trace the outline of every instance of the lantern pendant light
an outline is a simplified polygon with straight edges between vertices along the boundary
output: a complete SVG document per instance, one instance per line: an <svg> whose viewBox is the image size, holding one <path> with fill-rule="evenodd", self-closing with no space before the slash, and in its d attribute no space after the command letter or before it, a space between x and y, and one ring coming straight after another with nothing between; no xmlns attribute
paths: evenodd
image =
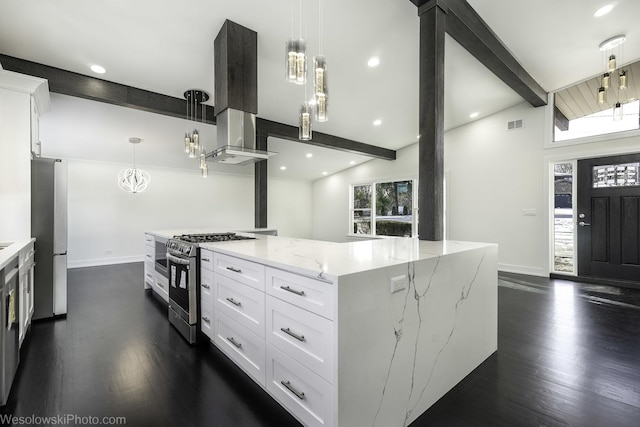
<svg viewBox="0 0 640 427"><path fill-rule="evenodd" d="M602 78L602 87L605 87L603 88L608 89L610 85L610 74L605 72Z"/></svg>
<svg viewBox="0 0 640 427"><path fill-rule="evenodd" d="M606 96L605 89L604 87L600 87L598 91L598 97L597 95L598 103L600 105L604 104L606 100Z"/></svg>
<svg viewBox="0 0 640 427"><path fill-rule="evenodd" d="M618 121L623 119L623 108L620 102L616 102L613 112L613 120Z"/></svg>
<svg viewBox="0 0 640 427"><path fill-rule="evenodd" d="M313 58L314 74L314 87L315 109L315 120L319 122L325 122L328 120L327 109L327 99L328 95L327 90L327 64L325 56L322 54L323 50L323 4L322 0L318 0L318 4L319 54Z"/></svg>
<svg viewBox="0 0 640 427"><path fill-rule="evenodd" d="M206 107L203 103L209 99L208 93L204 91L196 89L191 89L184 92L184 96L187 102L187 111L186 118L197 123L198 121L198 107L200 107L200 118L203 123L206 119ZM186 132L184 137L185 147L185 152L189 158L196 158L201 145L199 137L199 131L195 129L191 132Z"/></svg>
<svg viewBox="0 0 640 427"><path fill-rule="evenodd" d="M616 56L614 55L609 56L608 67L609 72L613 72L617 68L616 63Z"/></svg>

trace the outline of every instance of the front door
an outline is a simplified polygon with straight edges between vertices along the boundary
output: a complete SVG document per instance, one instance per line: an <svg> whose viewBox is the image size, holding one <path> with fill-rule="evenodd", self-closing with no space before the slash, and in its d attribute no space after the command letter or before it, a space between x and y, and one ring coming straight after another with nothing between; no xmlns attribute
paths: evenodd
<svg viewBox="0 0 640 427"><path fill-rule="evenodd" d="M640 154L618 156L582 160L578 161L578 219L578 275L584 277L640 282Z"/></svg>

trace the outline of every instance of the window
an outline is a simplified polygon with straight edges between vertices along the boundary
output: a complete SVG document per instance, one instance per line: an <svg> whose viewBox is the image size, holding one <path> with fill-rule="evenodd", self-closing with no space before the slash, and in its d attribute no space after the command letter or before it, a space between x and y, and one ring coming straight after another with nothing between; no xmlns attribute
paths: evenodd
<svg viewBox="0 0 640 427"><path fill-rule="evenodd" d="M353 185L351 193L350 228L350 232L355 235L386 236L401 236L410 237L416 235L416 225L413 214L415 204L413 187L415 183L412 179L387 182L375 182L364 184Z"/></svg>
<svg viewBox="0 0 640 427"><path fill-rule="evenodd" d="M554 222L553 233L553 271L560 273L574 273L575 259L574 211L573 208L573 176L574 166L572 162L553 164L554 190L553 218Z"/></svg>

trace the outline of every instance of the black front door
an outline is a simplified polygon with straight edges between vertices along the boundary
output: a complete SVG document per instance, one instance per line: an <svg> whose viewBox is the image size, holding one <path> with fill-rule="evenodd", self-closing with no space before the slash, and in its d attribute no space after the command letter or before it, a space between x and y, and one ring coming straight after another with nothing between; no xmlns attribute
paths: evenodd
<svg viewBox="0 0 640 427"><path fill-rule="evenodd" d="M583 277L640 282L640 189L639 174L640 154L634 154L578 161L578 232L577 236L578 246L578 275Z"/></svg>

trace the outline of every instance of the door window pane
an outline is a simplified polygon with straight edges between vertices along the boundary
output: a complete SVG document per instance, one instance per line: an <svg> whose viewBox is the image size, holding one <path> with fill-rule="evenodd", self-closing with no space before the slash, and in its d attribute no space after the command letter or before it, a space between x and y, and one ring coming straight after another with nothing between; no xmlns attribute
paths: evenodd
<svg viewBox="0 0 640 427"><path fill-rule="evenodd" d="M592 171L593 181L593 188L608 188L613 187L636 186L640 185L639 178L640 163L627 163L629 164L606 165L594 166Z"/></svg>

